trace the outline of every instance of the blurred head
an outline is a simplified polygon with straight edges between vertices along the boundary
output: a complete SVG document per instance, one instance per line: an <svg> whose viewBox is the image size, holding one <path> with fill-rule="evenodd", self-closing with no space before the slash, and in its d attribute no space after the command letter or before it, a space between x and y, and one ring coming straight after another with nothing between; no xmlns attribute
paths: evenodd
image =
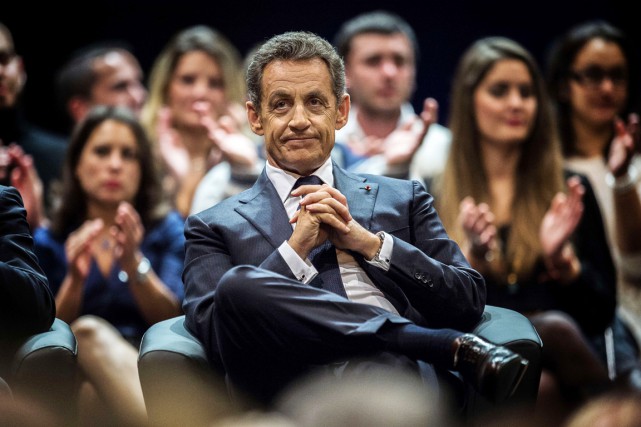
<svg viewBox="0 0 641 427"><path fill-rule="evenodd" d="M348 90L353 101L362 111L375 115L398 115L402 104L409 101L415 89L416 69L419 53L418 45L415 34L409 24L397 15L384 11L376 11L359 15L344 23L335 38L336 49L344 61Z"/></svg>
<svg viewBox="0 0 641 427"><path fill-rule="evenodd" d="M245 103L245 93L241 57L236 48L219 32L209 27L201 25L185 29L174 36L157 58L150 73L149 98L143 112L143 121L150 132L154 134L160 109L164 106L170 107L174 127L201 127L197 108L204 108L216 119L227 112L230 103Z"/></svg>
<svg viewBox="0 0 641 427"><path fill-rule="evenodd" d="M554 135L553 118L541 74L537 65L531 54L515 41L501 37L490 37L479 40L466 50L459 62L452 85L450 123L456 151L472 158L479 158L482 140L494 140L509 143L520 143L524 158L531 162L542 157L547 147L556 145L555 138L548 137Z"/></svg>
<svg viewBox="0 0 641 427"><path fill-rule="evenodd" d="M164 214L166 209L162 200L160 183L150 143L143 128L134 113L126 107L94 106L74 130L67 151L63 173L63 193L59 208L54 218L54 230L63 234L71 226L86 219L88 205L92 203L108 208L115 207L122 201L127 201L133 204L141 216L144 224L149 224Z"/></svg>
<svg viewBox="0 0 641 427"><path fill-rule="evenodd" d="M410 427L417 426L430 427L455 425L444 409L449 403L449 396L441 390L441 395L426 384L414 372L396 367L379 365L373 363L354 361L349 364L340 378L326 371L315 371L295 381L280 394L275 405L279 413L286 415L296 426L305 427L337 426L344 427ZM352 364L357 365L350 370Z"/></svg>
<svg viewBox="0 0 641 427"><path fill-rule="evenodd" d="M123 45L101 45L88 46L75 54L61 69L58 74L58 89L60 100L73 122L76 123L83 119L90 109L96 105L123 106L139 114L145 100L147 92L143 84L143 72L138 61L128 48Z"/></svg>
<svg viewBox="0 0 641 427"><path fill-rule="evenodd" d="M573 154L576 149L573 123L581 123L588 127L613 129L613 119L619 115L626 115L636 103L637 86L637 65L624 34L617 28L604 21L591 21L575 26L554 42L550 50L548 60L547 77L550 94L557 107L563 148L566 154Z"/></svg>
<svg viewBox="0 0 641 427"><path fill-rule="evenodd" d="M261 45L253 57L248 69L247 80L249 101L247 102L248 118L252 129L256 134L264 137L268 160L271 165L301 175L307 175L317 169L329 157L335 141L335 131L345 125L349 111L349 96L345 94L345 81L343 63L329 42L314 34L306 32L289 32L274 37Z"/></svg>
<svg viewBox="0 0 641 427"><path fill-rule="evenodd" d="M16 54L13 39L10 31L4 24L0 23L0 109L7 108L11 108L15 106L21 92L26 81L26 75L23 64L22 58Z"/></svg>

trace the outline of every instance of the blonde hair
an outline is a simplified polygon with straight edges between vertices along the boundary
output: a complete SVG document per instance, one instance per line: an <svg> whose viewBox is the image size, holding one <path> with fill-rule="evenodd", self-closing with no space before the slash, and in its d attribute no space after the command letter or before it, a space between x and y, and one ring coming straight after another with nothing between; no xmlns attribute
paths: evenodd
<svg viewBox="0 0 641 427"><path fill-rule="evenodd" d="M195 51L200 51L205 53L215 60L222 69L226 98L229 103L244 103L246 96L242 59L238 51L221 33L207 26L199 25L181 31L173 37L156 59L152 67L149 80L149 94L145 105L141 113L141 120L153 141L157 140L156 129L159 110L167 103L168 87L174 71L181 57L187 53Z"/></svg>

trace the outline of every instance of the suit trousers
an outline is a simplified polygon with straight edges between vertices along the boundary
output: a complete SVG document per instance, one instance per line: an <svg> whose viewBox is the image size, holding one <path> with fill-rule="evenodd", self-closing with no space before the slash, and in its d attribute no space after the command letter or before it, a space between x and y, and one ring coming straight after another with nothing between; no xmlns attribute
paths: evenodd
<svg viewBox="0 0 641 427"><path fill-rule="evenodd" d="M302 375L318 369L333 369L338 373L348 360L353 365L359 360L394 360L391 364L416 370L431 389L437 389L433 365L412 360L403 355L387 352L391 344L380 331L384 328L411 323L409 320L378 307L351 301L326 290L315 288L267 270L247 265L240 265L229 270L222 278L216 290L214 305L214 319L217 344L226 373L234 386L262 403L269 404L283 388Z"/></svg>

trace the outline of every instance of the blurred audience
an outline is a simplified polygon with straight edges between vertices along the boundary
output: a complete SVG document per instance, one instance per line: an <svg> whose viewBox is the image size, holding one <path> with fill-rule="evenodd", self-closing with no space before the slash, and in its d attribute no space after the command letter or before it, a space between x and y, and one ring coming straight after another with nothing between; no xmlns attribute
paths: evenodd
<svg viewBox="0 0 641 427"><path fill-rule="evenodd" d="M64 168L62 202L52 218L51 226L37 229L35 233L36 251L42 267L56 296L57 316L70 324L78 342L78 363L83 377L79 398L80 422L92 425L143 425L146 421L146 413L137 368L137 357L140 340L149 325L180 314L183 291L181 279L184 239L182 218L164 202L150 143L143 128L130 110L124 107L97 106L90 110L73 132Z"/></svg>
<svg viewBox="0 0 641 427"><path fill-rule="evenodd" d="M139 114L146 99L147 91L143 83L143 72L138 60L129 46L123 42L117 41L106 41L88 45L74 52L64 65L58 71L56 83L59 101L69 117L71 129L84 118L91 108L97 105L125 106L131 109L135 114Z"/></svg>
<svg viewBox="0 0 641 427"><path fill-rule="evenodd" d="M27 75L24 62L16 51L13 38L9 28L0 22L0 183L15 186L23 196L25 190L35 193L36 198L24 199L31 226L37 225L45 209L49 210L54 202L49 195L51 186L60 176L66 145L64 137L45 130L33 124L27 119L22 102L22 96L27 79ZM13 144L20 148L7 151L7 147ZM40 204L35 206L28 205L31 200Z"/></svg>
<svg viewBox="0 0 641 427"><path fill-rule="evenodd" d="M416 71L419 58L419 48L415 33L408 23L398 16L386 11L374 11L359 15L345 22L335 36L334 45L345 63L348 92L351 98L351 108L348 124L336 133L337 146L346 145L352 153L362 159L348 159L342 164L353 172L379 174L401 178L418 178L438 172L445 162L450 140L450 131L437 123L438 105L434 99L425 99L421 115L416 115L410 101L416 86Z"/></svg>
<svg viewBox="0 0 641 427"><path fill-rule="evenodd" d="M594 399L587 403L572 414L564 425L564 427L641 427L641 395L635 394L610 393Z"/></svg>
<svg viewBox="0 0 641 427"><path fill-rule="evenodd" d="M477 40L465 52L459 62L452 87L449 129L452 133L452 147L443 174L427 181L429 190L435 195L437 208L449 235L459 243L471 265L485 277L487 288L487 303L519 311L529 317L543 340L543 373L539 390L538 409L558 421L586 399L611 387L605 364L599 359L595 343L613 321L616 301L615 271L608 248L599 208L588 180L565 171L554 120L543 78L532 56L515 41L500 36Z"/></svg>
<svg viewBox="0 0 641 427"><path fill-rule="evenodd" d="M454 425L454 420L449 419L444 400L438 397L438 391L430 389L415 373L387 366L363 371L359 370L344 373L340 378L325 371L316 372L301 379L286 389L276 401L275 407L278 412L283 414L298 427L321 427L325 426L342 427L442 427Z"/></svg>
<svg viewBox="0 0 641 427"><path fill-rule="evenodd" d="M258 175L264 163L259 160L257 146L251 136L243 106L246 98L241 58L235 47L218 31L209 27L199 25L187 28L176 34L155 60L150 74L149 97L142 113L142 120L156 145L164 166L164 189L171 194L175 208L185 217L190 213L202 210L231 195L250 187ZM203 178L206 183L199 187Z"/></svg>

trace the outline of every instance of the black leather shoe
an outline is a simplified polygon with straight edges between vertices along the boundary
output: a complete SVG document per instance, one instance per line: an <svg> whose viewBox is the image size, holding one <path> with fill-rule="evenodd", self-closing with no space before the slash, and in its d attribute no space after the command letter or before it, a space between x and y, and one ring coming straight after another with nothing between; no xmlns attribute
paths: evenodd
<svg viewBox="0 0 641 427"><path fill-rule="evenodd" d="M527 368L528 361L519 355L504 347L492 344L473 334L465 334L455 340L454 368L460 372L464 379L469 382L478 392L492 402L499 403L511 397L520 383Z"/></svg>

